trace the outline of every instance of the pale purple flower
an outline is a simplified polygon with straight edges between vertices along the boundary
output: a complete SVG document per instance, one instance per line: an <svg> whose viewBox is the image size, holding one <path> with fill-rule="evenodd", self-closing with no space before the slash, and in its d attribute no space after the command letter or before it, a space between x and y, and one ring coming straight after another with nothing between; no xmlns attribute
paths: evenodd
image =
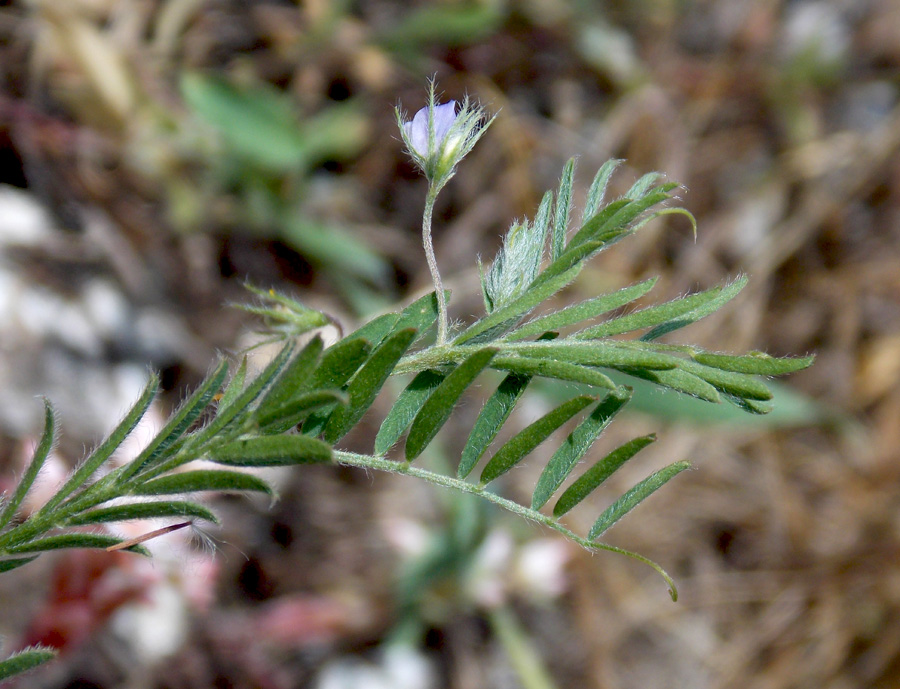
<svg viewBox="0 0 900 689"><path fill-rule="evenodd" d="M432 152L429 143L429 105L419 110L411 121L403 123L412 151L424 159L428 158ZM433 146L435 150L440 149L457 116L456 109L456 102L451 100L447 103L434 106L433 111Z"/></svg>
<svg viewBox="0 0 900 689"><path fill-rule="evenodd" d="M484 110L467 98L460 103L453 100L439 105L436 101L434 84L429 84L428 105L418 111L411 120L407 122L399 105L395 111L402 138L411 157L436 189L440 189L454 173L457 164L471 149L494 118L486 119Z"/></svg>

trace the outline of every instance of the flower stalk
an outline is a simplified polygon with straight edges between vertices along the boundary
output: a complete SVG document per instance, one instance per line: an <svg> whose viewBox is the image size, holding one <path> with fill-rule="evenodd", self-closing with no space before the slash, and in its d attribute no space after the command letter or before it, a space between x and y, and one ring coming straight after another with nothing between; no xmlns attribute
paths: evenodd
<svg viewBox="0 0 900 689"><path fill-rule="evenodd" d="M446 343L449 328L445 295L433 248L432 233L432 222L434 203L440 191L455 173L457 165L474 146L497 115L486 120L486 113L482 107L466 98L459 104L455 101L439 104L436 98L434 81L429 84L427 105L417 112L411 120L404 120L404 114L398 106L395 112L402 139L411 158L424 174L429 184L426 196L422 227L423 245L436 294L439 312L437 342L439 346Z"/></svg>
<svg viewBox="0 0 900 689"><path fill-rule="evenodd" d="M437 336L437 345L443 345L447 342L448 322L448 316L445 292L434 252L433 243L431 234L434 203L439 190L434 185L430 185L427 193L423 215L422 234L424 251L436 294L438 309Z"/></svg>

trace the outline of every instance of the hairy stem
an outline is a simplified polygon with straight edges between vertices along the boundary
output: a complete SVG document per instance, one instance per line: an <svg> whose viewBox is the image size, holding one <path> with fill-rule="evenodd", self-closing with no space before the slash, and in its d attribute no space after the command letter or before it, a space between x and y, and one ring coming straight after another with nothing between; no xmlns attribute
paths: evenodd
<svg viewBox="0 0 900 689"><path fill-rule="evenodd" d="M672 601L677 601L678 594L673 580L660 565L637 553L604 543L593 541L579 536L552 517L526 507L489 491L482 485L478 485L459 479L412 466L408 463L388 460L372 456L337 450L334 450L334 459L339 464L359 467L415 477L445 488L451 488L476 495L524 518L538 523L557 531L576 543L591 551L603 550L625 555L641 562L655 570L666 581Z"/></svg>
<svg viewBox="0 0 900 689"><path fill-rule="evenodd" d="M435 200L441 187L430 183L426 198L422 224L423 244L427 263L431 274L438 302L438 321L437 344L442 346L446 341L447 337L448 323L447 309L445 295L434 252L431 234L433 211Z"/></svg>

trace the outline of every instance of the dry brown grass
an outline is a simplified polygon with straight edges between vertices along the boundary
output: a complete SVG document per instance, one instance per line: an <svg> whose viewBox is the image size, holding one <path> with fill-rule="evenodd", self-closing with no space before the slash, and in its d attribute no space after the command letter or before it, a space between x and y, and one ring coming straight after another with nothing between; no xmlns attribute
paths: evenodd
<svg viewBox="0 0 900 689"><path fill-rule="evenodd" d="M886 689L900 685L900 153L900 100L897 95L899 11L890 0L859 4L818 2L847 43L841 66L804 80L784 56L799 3L694 3L682 13L663 3L626 3L608 19L624 33L640 63L626 79L598 68L578 49L583 21L567 3L509 3L510 14L486 39L452 47L428 41L404 57L371 40L401 13L399 4L372 0L328 26L329 3L44 0L0 8L0 140L6 160L23 164L3 181L24 182L67 230L35 248L11 250L6 261L34 280L74 292L84 274L102 274L130 300L168 311L190 334L182 351L162 364L173 370L172 388L196 380L213 348L233 346L242 324L218 306L238 293L235 277L295 287L308 302L345 310L330 290L335 276L298 265L296 253L269 238L221 231L212 197L198 232L186 233L173 206L181 194L202 191L201 161L182 158L165 128L187 117L174 84L181 69L225 70L239 80L271 82L293 96L300 112L313 112L343 88L359 99L370 123L370 143L356 158L340 163L331 215L353 226L394 264L401 292L428 284L415 233L422 185L402 158L389 107L419 102L424 76L436 72L448 95L470 92L504 112L447 191L438 210L437 252L461 318L479 308L473 256L492 254L509 219L532 212L570 154L580 155L582 193L592 171L610 155L628 159L622 183L656 168L685 183L684 202L701 227L696 243L678 220L657 223L602 257L573 289L574 296L660 273L656 294L669 297L747 272L751 286L723 312L688 331L693 341L718 349L818 355L815 367L793 377L790 385L830 407L843 422L767 432L684 427L636 417L623 421L604 442L659 428L662 438L636 470L686 456L697 466L614 529L613 541L663 563L680 584L681 600L672 605L651 572L621 557L573 553L569 590L554 609L521 601L520 616L562 686L608 689L647 687ZM301 511L259 512L235 530L235 541L269 584L256 593L269 599L299 591L353 600L365 623L341 626L324 650L297 649L272 656L271 686L300 686L325 654L377 644L393 623L389 581L396 557L379 524L404 505L428 517L429 492L345 473L294 478L282 505L303 504ZM111 662L97 641L33 686L66 686L79 671L107 678L96 686L125 686L140 674L147 686L208 686L222 672L237 686L252 686L259 659L248 650L233 657L214 615L197 621L196 640L183 651L183 669L97 671ZM443 620L444 686L464 689L489 683L497 649L471 640L484 632L472 612ZM247 565L235 558L225 562L220 597L237 607L247 574ZM303 535L284 548L272 545L273 522ZM97 429L70 428L75 452ZM229 510L226 521L241 521L241 509ZM22 352L3 351L14 366Z"/></svg>

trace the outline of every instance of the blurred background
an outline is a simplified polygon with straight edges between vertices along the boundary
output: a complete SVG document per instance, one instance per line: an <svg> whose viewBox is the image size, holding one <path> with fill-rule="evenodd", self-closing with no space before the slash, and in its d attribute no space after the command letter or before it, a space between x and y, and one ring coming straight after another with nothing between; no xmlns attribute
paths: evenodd
<svg viewBox="0 0 900 689"><path fill-rule="evenodd" d="M699 220L697 240L683 217L660 218L594 261L565 295L573 301L659 274L653 302L750 274L750 284L734 303L678 336L716 350L818 355L815 366L783 382L774 414L760 418L644 388L598 443L598 454L639 433L658 431L661 439L612 482L610 495L671 460L688 459L695 465L609 533L611 543L651 556L674 575L681 597L673 604L655 572L625 557L584 552L558 536L474 501L405 480L328 467L306 467L272 475L282 494L276 505L231 496L214 499L223 527L157 539L154 561L106 552L47 556L0 578L0 631L6 652L37 640L62 648L59 660L18 682L21 687L513 689L666 687L843 688L900 686L900 4L891 0L610 0L483 0L416 2L389 0L10 0L0 3L0 490L12 487L42 426L41 394L57 406L64 434L43 484L47 488L114 424L139 393L149 369L161 370L166 392L153 411L158 422L201 379L218 353L233 355L250 343L259 323L228 304L252 301L242 283L282 290L354 327L364 318L422 293L430 283L418 235L425 184L402 151L392 110L399 102L410 115L423 105L427 78L435 75L446 98L475 97L500 116L437 201L435 248L460 321L481 312L476 256L490 260L511 220L532 214L570 156L578 155L576 208L598 167L610 157L624 158L612 192L623 193L642 173L657 170L682 183L681 201ZM429 461L451 468L480 404L472 400ZM503 486L508 495L525 495L541 469L538 456ZM533 395L521 427L552 405L552 390ZM388 401L368 416L372 434ZM348 442L366 448L365 428Z"/></svg>

